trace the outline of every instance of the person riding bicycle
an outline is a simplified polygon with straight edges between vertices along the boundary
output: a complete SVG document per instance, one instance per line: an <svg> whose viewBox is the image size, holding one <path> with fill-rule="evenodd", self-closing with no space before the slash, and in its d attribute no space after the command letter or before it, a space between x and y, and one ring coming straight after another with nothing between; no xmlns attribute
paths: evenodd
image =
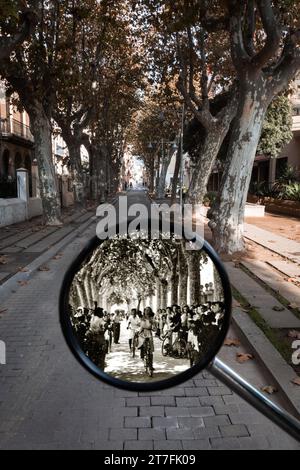
<svg viewBox="0 0 300 470"><path fill-rule="evenodd" d="M99 367L104 371L106 352L107 352L105 334L107 327L107 323L104 318L103 309L97 307L91 320L89 331L87 333L88 354L91 360Z"/></svg>
<svg viewBox="0 0 300 470"><path fill-rule="evenodd" d="M153 335L154 325L154 314L151 309L152 308L148 307L145 309L145 313L141 320L139 334L139 344L138 349L142 350L141 351L141 359L145 358L144 357L145 347L145 340L149 340L151 351L153 355L154 349Z"/></svg>
<svg viewBox="0 0 300 470"><path fill-rule="evenodd" d="M128 337L129 341L129 345L130 351L132 350L133 342L138 331L140 326L141 321L137 313L137 309L132 309L128 321L127 330L129 330L129 335Z"/></svg>

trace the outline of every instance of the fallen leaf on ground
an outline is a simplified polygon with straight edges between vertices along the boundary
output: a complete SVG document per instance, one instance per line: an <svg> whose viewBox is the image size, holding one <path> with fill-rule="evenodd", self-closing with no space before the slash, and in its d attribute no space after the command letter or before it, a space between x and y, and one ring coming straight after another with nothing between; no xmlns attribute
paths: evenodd
<svg viewBox="0 0 300 470"><path fill-rule="evenodd" d="M20 286L24 286L28 285L28 281L18 281L18 283Z"/></svg>
<svg viewBox="0 0 300 470"><path fill-rule="evenodd" d="M233 339L229 338L225 340L224 345L229 347L233 346L235 347L239 347L241 344L239 340L237 339Z"/></svg>
<svg viewBox="0 0 300 470"><path fill-rule="evenodd" d="M63 256L63 254L58 254L54 256L53 259L54 260L60 260Z"/></svg>
<svg viewBox="0 0 300 470"><path fill-rule="evenodd" d="M261 388L262 391L271 395L275 393L278 393L278 389L272 386L266 386Z"/></svg>
<svg viewBox="0 0 300 470"><path fill-rule="evenodd" d="M46 272L50 271L50 268L46 266L41 266L38 270L42 272Z"/></svg>
<svg viewBox="0 0 300 470"><path fill-rule="evenodd" d="M292 382L292 383L300 386L300 377L299 376L295 378Z"/></svg>
<svg viewBox="0 0 300 470"><path fill-rule="evenodd" d="M290 332L289 330L288 336L289 338L296 339L300 339L300 332L295 330L291 330Z"/></svg>
<svg viewBox="0 0 300 470"><path fill-rule="evenodd" d="M28 269L24 267L19 267L18 270L20 272L28 272Z"/></svg>
<svg viewBox="0 0 300 470"><path fill-rule="evenodd" d="M233 307L241 307L240 301L239 303L238 301L234 299L233 302Z"/></svg>
<svg viewBox="0 0 300 470"><path fill-rule="evenodd" d="M297 279L295 278L286 278L285 280L290 283L297 282Z"/></svg>
<svg viewBox="0 0 300 470"><path fill-rule="evenodd" d="M242 364L250 360L253 360L254 358L255 357L251 354L249 354L237 353L237 361L241 364Z"/></svg>
<svg viewBox="0 0 300 470"><path fill-rule="evenodd" d="M8 259L7 256L0 256L0 264L5 265L8 263Z"/></svg>
<svg viewBox="0 0 300 470"><path fill-rule="evenodd" d="M289 308L294 309L298 309L299 310L300 309L300 305L296 303L291 303L289 306Z"/></svg>
<svg viewBox="0 0 300 470"><path fill-rule="evenodd" d="M6 309L0 309L0 314L2 314L6 312L8 310Z"/></svg>
<svg viewBox="0 0 300 470"><path fill-rule="evenodd" d="M283 307L277 306L275 306L271 309L277 312L281 312L285 310L285 308Z"/></svg>

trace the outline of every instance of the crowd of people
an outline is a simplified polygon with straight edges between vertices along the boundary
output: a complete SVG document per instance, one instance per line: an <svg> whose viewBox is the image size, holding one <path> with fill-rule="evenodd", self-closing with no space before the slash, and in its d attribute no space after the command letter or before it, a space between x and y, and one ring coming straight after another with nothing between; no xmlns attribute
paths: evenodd
<svg viewBox="0 0 300 470"><path fill-rule="evenodd" d="M154 350L154 336L158 337L162 342L162 352L163 356L182 357L182 352L178 345L185 344L184 354L188 354L192 365L208 350L209 346L217 335L221 328L224 315L224 304L220 302L208 302L201 305L187 306L181 307L177 305L163 309L159 309L155 314L150 307L145 308L143 312L134 308L129 312L117 310L113 313L109 313L95 304L94 310L80 307L72 315L73 326L83 350L90 359L104 371L106 357L113 349L114 345L120 344L121 324L123 329L122 334L127 337L129 354L134 349L140 350L140 357L144 358L144 346L146 338L150 342L152 354Z"/></svg>

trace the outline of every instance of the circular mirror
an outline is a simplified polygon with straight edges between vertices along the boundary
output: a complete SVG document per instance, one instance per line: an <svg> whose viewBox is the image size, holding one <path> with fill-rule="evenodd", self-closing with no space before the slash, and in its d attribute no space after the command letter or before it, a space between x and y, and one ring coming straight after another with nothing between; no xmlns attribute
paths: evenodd
<svg viewBox="0 0 300 470"><path fill-rule="evenodd" d="M137 230L134 235L116 235L102 241L96 236L75 261L66 274L61 293L60 304L61 325L68 344L78 360L91 372L99 378L115 386L131 390L157 390L175 385L188 379L210 364L223 344L229 327L231 311L231 293L229 280L220 260L209 244L198 238L181 239L172 232L162 233L157 238L143 237Z"/></svg>

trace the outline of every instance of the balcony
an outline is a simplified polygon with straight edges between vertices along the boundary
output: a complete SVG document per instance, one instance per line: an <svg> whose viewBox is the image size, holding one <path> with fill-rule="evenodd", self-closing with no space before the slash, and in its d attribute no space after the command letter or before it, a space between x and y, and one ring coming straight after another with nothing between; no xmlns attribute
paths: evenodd
<svg viewBox="0 0 300 470"><path fill-rule="evenodd" d="M17 120L13 119L0 119L0 137L3 138L15 137L31 143L33 143L34 139L29 127L23 123Z"/></svg>

